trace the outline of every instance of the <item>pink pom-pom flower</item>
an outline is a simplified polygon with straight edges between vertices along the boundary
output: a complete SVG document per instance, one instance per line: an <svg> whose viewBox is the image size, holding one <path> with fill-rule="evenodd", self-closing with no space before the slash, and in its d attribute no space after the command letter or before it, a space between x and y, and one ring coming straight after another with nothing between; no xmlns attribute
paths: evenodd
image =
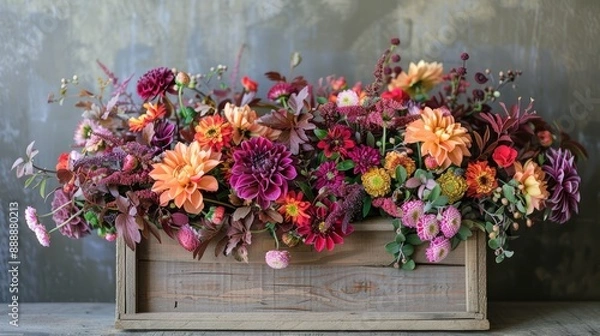
<svg viewBox="0 0 600 336"><path fill-rule="evenodd" d="M411 228L415 228L417 224L418 219L422 217L424 213L424 209L425 203L420 200L414 200L412 201L406 202L401 206L402 214L402 222L404 226Z"/></svg>
<svg viewBox="0 0 600 336"><path fill-rule="evenodd" d="M418 219L416 227L419 238L423 241L428 241L434 239L438 235L439 231L439 224L436 215L431 214L427 214L422 216Z"/></svg>
<svg viewBox="0 0 600 336"><path fill-rule="evenodd" d="M44 226L40 224L33 228L33 229L40 244L45 247L49 247L50 245L50 236L45 227L46 226Z"/></svg>
<svg viewBox="0 0 600 336"><path fill-rule="evenodd" d="M197 249L200 244L197 232L188 224L182 226L178 232L177 237L178 241L183 248L191 252Z"/></svg>
<svg viewBox="0 0 600 336"><path fill-rule="evenodd" d="M441 218L440 228L442 232L446 238L451 238L456 235L460 228L462 219L460 211L452 206L448 206L442 214L442 220Z"/></svg>
<svg viewBox="0 0 600 336"><path fill-rule="evenodd" d="M265 260L268 266L274 269L282 269L286 268L289 264L290 259L290 255L288 251L270 250L265 254Z"/></svg>
<svg viewBox="0 0 600 336"><path fill-rule="evenodd" d="M437 263L441 261L447 257L451 249L451 245L450 240L444 237L440 236L432 240L430 244L425 253L427 258L429 262Z"/></svg>

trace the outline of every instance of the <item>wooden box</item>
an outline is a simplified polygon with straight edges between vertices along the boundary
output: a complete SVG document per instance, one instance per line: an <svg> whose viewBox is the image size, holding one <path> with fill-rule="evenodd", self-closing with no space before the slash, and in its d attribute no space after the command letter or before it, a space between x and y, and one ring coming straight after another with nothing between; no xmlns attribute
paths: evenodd
<svg viewBox="0 0 600 336"><path fill-rule="evenodd" d="M223 256L215 257L211 245L201 261L196 260L175 241L165 235L162 245L153 239L144 241L134 253L120 240L117 247L117 290L116 327L122 329L249 330L305 330L478 330L489 329L486 310L485 236L481 233L475 234L455 250L440 264L428 264L422 247L416 250L414 258L418 265L414 271L404 271L385 266L393 258L384 250L384 245L395 238L390 220L381 218L354 225L356 232L347 237L344 245L336 246L334 251L317 253L307 246L292 248L292 262L288 268L281 270L272 270L264 263L264 253L273 247L273 241L264 235L254 235L248 265Z"/></svg>

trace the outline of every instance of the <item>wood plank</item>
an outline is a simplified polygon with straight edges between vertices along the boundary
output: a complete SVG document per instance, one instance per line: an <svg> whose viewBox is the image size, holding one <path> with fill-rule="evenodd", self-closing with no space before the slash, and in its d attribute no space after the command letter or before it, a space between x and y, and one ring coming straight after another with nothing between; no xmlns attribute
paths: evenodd
<svg viewBox="0 0 600 336"><path fill-rule="evenodd" d="M317 265L300 265L282 270L274 270L265 265L227 264L202 264L195 262L167 261L139 261L138 284L138 312L221 312L228 316L235 312L259 311L264 312L304 311L323 312L353 311L358 312L466 312L465 266L422 265L416 272L407 272L387 267Z"/></svg>
<svg viewBox="0 0 600 336"><path fill-rule="evenodd" d="M310 265L327 264L360 265L390 265L393 261L392 256L386 252L384 246L396 237L392 230L382 231L368 231L369 225L356 225L360 230L345 238L344 244L336 246L333 251L316 252L313 248L302 244L293 248L287 248L291 254L291 264L295 265L312 264ZM160 260L167 261L171 260L184 261L193 260L191 253L182 248L179 244L161 231L162 237L162 244L153 239L145 240L138 246L137 252L139 260ZM265 233L252 235L252 244L249 249L249 264L264 264L264 255L266 251L275 248L273 240ZM220 255L216 257L214 253L217 240L215 239L208 247L205 254L201 260L196 262L205 264L218 263L239 263L232 258ZM448 257L439 264L444 265L465 265L465 244L460 244L457 249L451 252ZM426 244L417 247L414 256L415 261L419 264L430 264L425 257Z"/></svg>
<svg viewBox="0 0 600 336"><path fill-rule="evenodd" d="M137 276L138 263L136 258L137 252L131 250L127 247L123 246L125 253L125 310L126 313L137 312L137 301L138 285L136 280Z"/></svg>
<svg viewBox="0 0 600 336"><path fill-rule="evenodd" d="M116 295L115 316L117 320L120 318L120 314L126 313L125 300L125 282L126 274L125 270L126 264L125 253L125 243L123 237L118 237L116 245Z"/></svg>

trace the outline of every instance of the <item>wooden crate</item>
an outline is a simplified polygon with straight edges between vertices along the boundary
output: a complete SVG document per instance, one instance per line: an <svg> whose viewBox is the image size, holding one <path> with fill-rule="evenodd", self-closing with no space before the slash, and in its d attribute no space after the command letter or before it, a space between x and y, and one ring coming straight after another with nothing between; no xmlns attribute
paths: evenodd
<svg viewBox="0 0 600 336"><path fill-rule="evenodd" d="M356 232L346 238L344 245L336 246L333 252L316 252L305 246L292 248L292 263L287 269L273 270L264 263L264 253L273 247L273 242L264 235L254 235L248 264L236 262L233 258L215 257L211 245L200 262L194 259L173 240L165 236L161 245L155 240L146 240L132 253L120 239L117 248L117 292L116 327L122 329L249 330L449 330L489 330L487 316L485 249L485 236L481 233L476 234L454 251L440 264L430 264L425 260L423 247L416 250L415 259L418 265L415 271L404 271L385 266L392 258L384 249L384 244L394 239L390 220L381 218L354 225Z"/></svg>

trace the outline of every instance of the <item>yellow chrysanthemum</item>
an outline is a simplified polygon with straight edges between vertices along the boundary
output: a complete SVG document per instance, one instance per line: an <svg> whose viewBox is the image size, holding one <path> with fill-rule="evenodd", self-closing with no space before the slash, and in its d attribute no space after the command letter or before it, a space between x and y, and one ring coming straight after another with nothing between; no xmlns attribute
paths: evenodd
<svg viewBox="0 0 600 336"><path fill-rule="evenodd" d="M455 174L454 169L448 169L445 173L440 176L436 181L440 186L442 193L440 193L448 198L448 203L450 204L454 203L459 200L463 197L468 188L466 181L462 176Z"/></svg>
<svg viewBox="0 0 600 336"><path fill-rule="evenodd" d="M384 165L384 167L390 176L395 179L396 175L396 168L399 166L403 166L407 172L407 176L411 176L414 172L416 168L415 161L411 158L404 152L391 151L386 154Z"/></svg>
<svg viewBox="0 0 600 336"><path fill-rule="evenodd" d="M516 171L513 178L521 183L522 187L522 192L525 197L527 205L527 214L531 214L534 209L540 210L544 201L548 198L549 194L547 190L547 184L545 180L545 173L540 166L538 166L533 160L529 160L523 165L516 161L514 165Z"/></svg>
<svg viewBox="0 0 600 336"><path fill-rule="evenodd" d="M443 108L437 109L433 109L426 107L421 112L421 119L411 122L407 127L405 135L405 143L412 143L422 142L421 150L422 156L429 155L436 159L441 168L446 168L453 164L460 166L464 156L470 156L469 148L471 144L471 138L466 128L462 127L460 123L456 123L453 117L448 110Z"/></svg>
<svg viewBox="0 0 600 336"><path fill-rule="evenodd" d="M370 168L366 173L361 176L361 180L366 192L373 197L382 197L390 192L391 180L390 176L384 168Z"/></svg>
<svg viewBox="0 0 600 336"><path fill-rule="evenodd" d="M422 60L418 64L410 63L408 73L404 72L400 73L396 78L392 79L388 86L388 90L391 91L398 88L409 94L412 98L418 94L425 93L431 90L436 85L442 82L443 78L443 68L442 64L437 62L429 63Z"/></svg>
<svg viewBox="0 0 600 336"><path fill-rule="evenodd" d="M151 178L155 180L151 190L160 195L160 202L161 206L166 206L172 199L178 208L184 208L186 212L193 214L199 214L204 206L201 190L215 192L218 188L218 182L215 177L205 174L220 163L221 153L201 150L199 146L198 142L193 142L188 146L182 143L177 143L174 150L167 150L161 163L154 164L153 169L149 174Z"/></svg>

